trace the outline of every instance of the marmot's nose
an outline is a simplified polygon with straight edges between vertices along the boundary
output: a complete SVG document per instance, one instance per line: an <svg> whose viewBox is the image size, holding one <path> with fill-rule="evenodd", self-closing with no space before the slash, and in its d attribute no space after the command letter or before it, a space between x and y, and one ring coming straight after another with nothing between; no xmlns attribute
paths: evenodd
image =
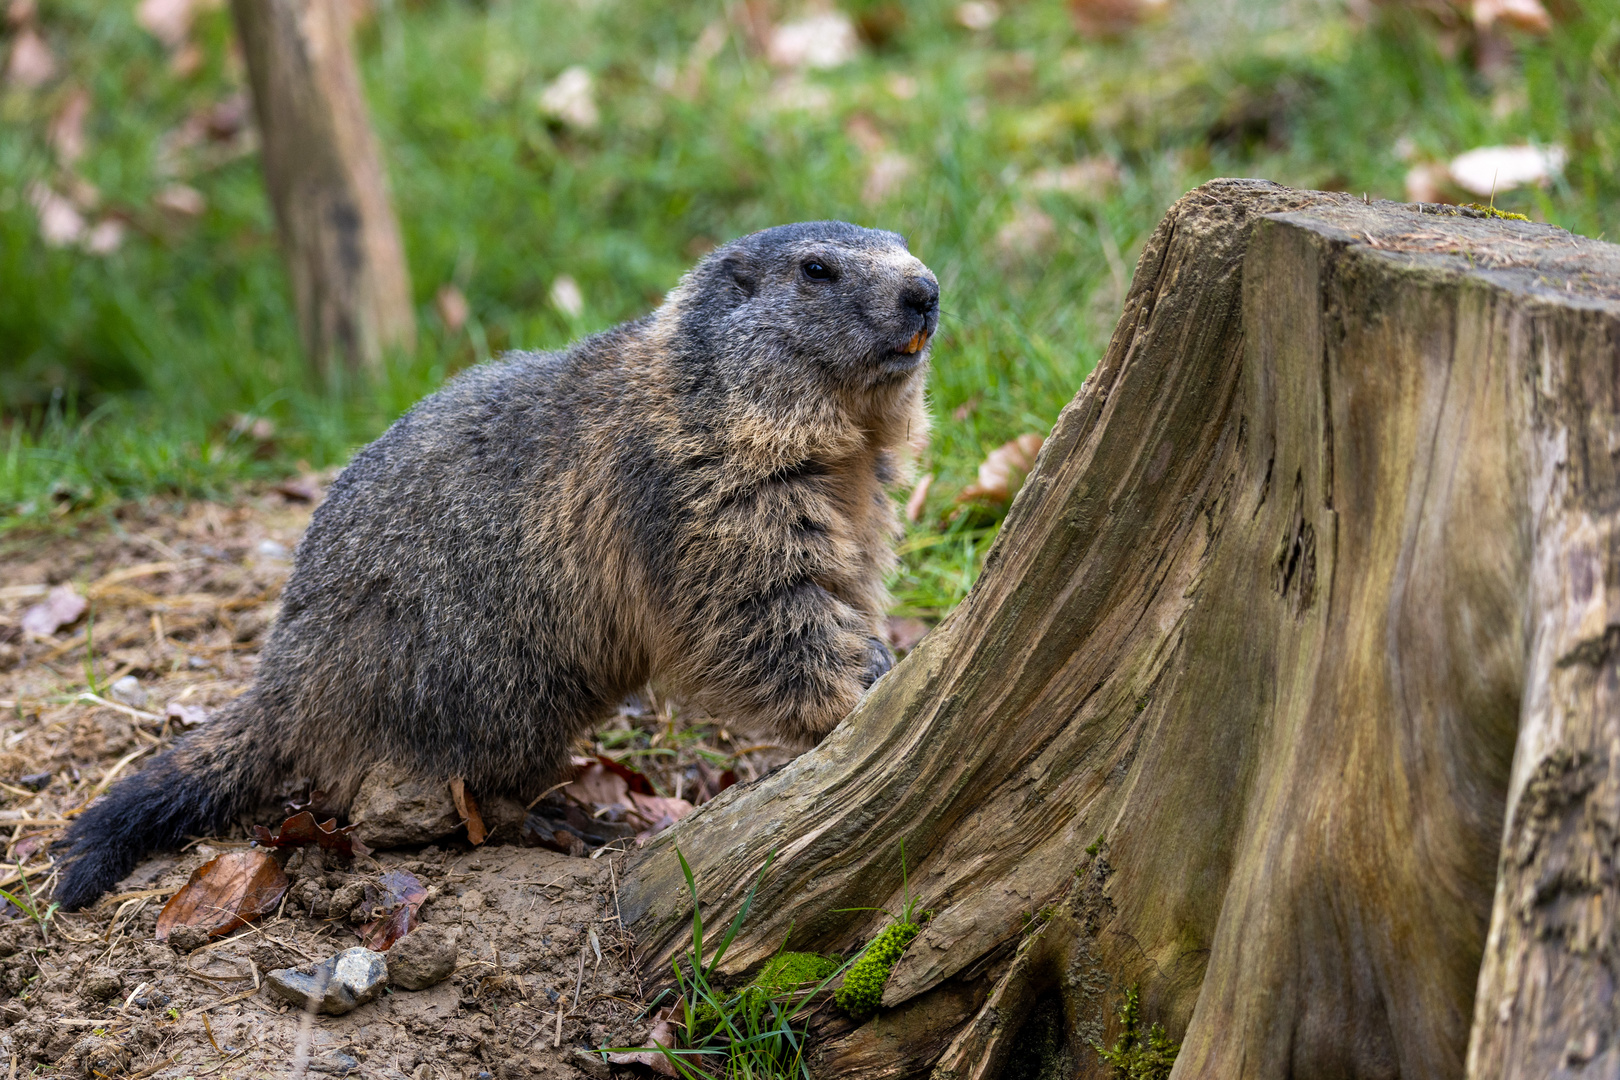
<svg viewBox="0 0 1620 1080"><path fill-rule="evenodd" d="M939 288L933 280L921 277L914 277L907 282L902 291L900 299L903 307L921 314L926 319L935 314L938 310Z"/></svg>

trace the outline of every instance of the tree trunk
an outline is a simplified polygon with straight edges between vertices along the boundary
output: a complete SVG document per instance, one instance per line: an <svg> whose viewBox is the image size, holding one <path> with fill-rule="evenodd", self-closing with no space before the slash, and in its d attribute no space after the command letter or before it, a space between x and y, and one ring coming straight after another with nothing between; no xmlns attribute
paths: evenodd
<svg viewBox="0 0 1620 1080"><path fill-rule="evenodd" d="M387 350L414 348L415 330L409 280L398 224L391 208L379 149L370 128L352 48L350 5L342 0L232 0L233 15L244 46L261 135L264 171L290 275L303 343L312 363L326 372L338 361L350 369L379 369Z"/></svg>
<svg viewBox="0 0 1620 1080"><path fill-rule="evenodd" d="M882 927L885 916L837 909L901 905L901 840L914 891L934 916L892 972L876 1019L824 1030L820 1076L1032 1077L1039 1025L1055 1024L1044 1063L1087 1078L1108 1075L1091 1042L1112 1043L1124 989L1139 985L1143 1016L1183 1042L1174 1077L1538 1077L1617 1071L1616 841L1620 834L1620 482L1620 250L1546 227L1447 208L1376 203L1248 181L1213 181L1179 201L1147 244L1107 356L1058 420L970 595L819 747L763 781L726 792L631 860L619 901L650 972L668 971L691 917L674 848L691 860L708 920L727 918L772 848L779 859L725 968L741 974L781 947L847 951Z"/></svg>

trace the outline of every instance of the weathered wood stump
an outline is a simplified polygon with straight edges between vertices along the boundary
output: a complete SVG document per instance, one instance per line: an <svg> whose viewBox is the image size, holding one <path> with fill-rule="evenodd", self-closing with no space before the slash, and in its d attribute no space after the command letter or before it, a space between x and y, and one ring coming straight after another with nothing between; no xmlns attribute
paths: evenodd
<svg viewBox="0 0 1620 1080"><path fill-rule="evenodd" d="M397 221L391 206L380 150L371 131L352 47L352 5L344 0L232 0L232 10L247 62L262 142L263 168L290 277L303 344L311 362L320 368L378 369L388 350L414 348L415 327L408 271Z"/></svg>
<svg viewBox="0 0 1620 1080"><path fill-rule="evenodd" d="M726 966L741 973L781 947L850 950L886 920L856 907L899 907L903 839L913 888L935 915L895 969L874 1021L824 1032L822 1076L1001 1077L1032 1050L1029 1023L1055 1018L1061 1075L1106 1076L1091 1041L1111 1042L1123 989L1139 985L1144 1015L1183 1041L1175 1077L1538 1077L1616 1074L1620 1067L1620 907L1615 866L1620 807L1620 248L1473 211L1376 203L1248 181L1214 181L1178 202L1146 246L1109 351L1055 427L969 598L818 747L772 777L720 797L633 858L619 899L652 971L666 971L690 918L674 848L692 861L710 920L729 915L772 848L779 862Z"/></svg>

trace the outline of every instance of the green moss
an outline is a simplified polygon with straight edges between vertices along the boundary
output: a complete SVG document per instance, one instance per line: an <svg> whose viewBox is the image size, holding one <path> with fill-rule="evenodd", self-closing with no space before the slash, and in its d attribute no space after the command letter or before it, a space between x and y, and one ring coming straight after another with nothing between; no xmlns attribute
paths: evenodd
<svg viewBox="0 0 1620 1080"><path fill-rule="evenodd" d="M1119 1037L1112 1049L1104 1049L1099 1042L1092 1044L1104 1062L1110 1066L1115 1080L1168 1080L1180 1045L1169 1038L1159 1023L1152 1024L1144 1036L1141 1025L1139 994L1135 986L1126 990L1125 998L1118 1012L1122 1025Z"/></svg>
<svg viewBox="0 0 1620 1080"><path fill-rule="evenodd" d="M1524 221L1532 220L1524 214L1507 212L1497 209L1492 205L1485 205L1474 203L1463 204L1468 209L1478 211L1491 218Z"/></svg>
<svg viewBox="0 0 1620 1080"><path fill-rule="evenodd" d="M851 966L835 996L836 1003L853 1017L863 1017L875 1011L881 998L884 986L892 968L922 928L917 924L906 920L890 924L877 936L860 959Z"/></svg>
<svg viewBox="0 0 1620 1080"><path fill-rule="evenodd" d="M769 962L755 981L755 985L770 995L789 993L805 987L816 985L836 972L842 962L840 957L800 952L783 952Z"/></svg>
<svg viewBox="0 0 1620 1080"><path fill-rule="evenodd" d="M725 1008L735 1026L742 1030L755 1030L769 1001L789 995L803 988L815 986L836 972L842 963L840 957L798 952L784 952L773 958L761 971L756 979L727 1001ZM721 1009L711 1004L701 1004L694 1010L698 1033L704 1036L712 1034L723 1027Z"/></svg>

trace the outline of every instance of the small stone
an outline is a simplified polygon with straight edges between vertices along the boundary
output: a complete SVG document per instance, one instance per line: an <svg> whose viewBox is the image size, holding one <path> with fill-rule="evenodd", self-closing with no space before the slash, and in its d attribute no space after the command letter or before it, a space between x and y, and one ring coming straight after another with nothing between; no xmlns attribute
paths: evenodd
<svg viewBox="0 0 1620 1080"><path fill-rule="evenodd" d="M356 879L342 885L333 892L327 907L328 917L333 919L348 916L361 902L365 894L366 882Z"/></svg>
<svg viewBox="0 0 1620 1080"><path fill-rule="evenodd" d="M134 675L127 675L112 683L109 689L109 694L113 700L136 709L144 709L148 701L148 694Z"/></svg>
<svg viewBox="0 0 1620 1080"><path fill-rule="evenodd" d="M455 969L458 953L456 942L438 926L419 926L396 942L386 953L389 982L395 987L410 990L425 989L449 977Z"/></svg>
<svg viewBox="0 0 1620 1080"><path fill-rule="evenodd" d="M110 970L103 969L90 972L81 987L81 993L85 999L92 1001L106 1001L118 995L123 989L122 981L118 974Z"/></svg>
<svg viewBox="0 0 1620 1080"><path fill-rule="evenodd" d="M362 782L350 811L350 820L358 826L355 833L372 848L385 848L428 843L452 834L461 823L446 783L441 780L425 780L395 766L384 764L373 768Z"/></svg>
<svg viewBox="0 0 1620 1080"><path fill-rule="evenodd" d="M282 969L270 972L266 980L272 992L302 1009L329 1015L342 1015L378 997L386 986L388 971L384 954L361 947L346 950L315 965L308 970Z"/></svg>
<svg viewBox="0 0 1620 1080"><path fill-rule="evenodd" d="M175 951L183 954L191 952L207 943L210 939L208 933L200 928L187 925L181 925L173 928L170 932L168 939L168 943Z"/></svg>

